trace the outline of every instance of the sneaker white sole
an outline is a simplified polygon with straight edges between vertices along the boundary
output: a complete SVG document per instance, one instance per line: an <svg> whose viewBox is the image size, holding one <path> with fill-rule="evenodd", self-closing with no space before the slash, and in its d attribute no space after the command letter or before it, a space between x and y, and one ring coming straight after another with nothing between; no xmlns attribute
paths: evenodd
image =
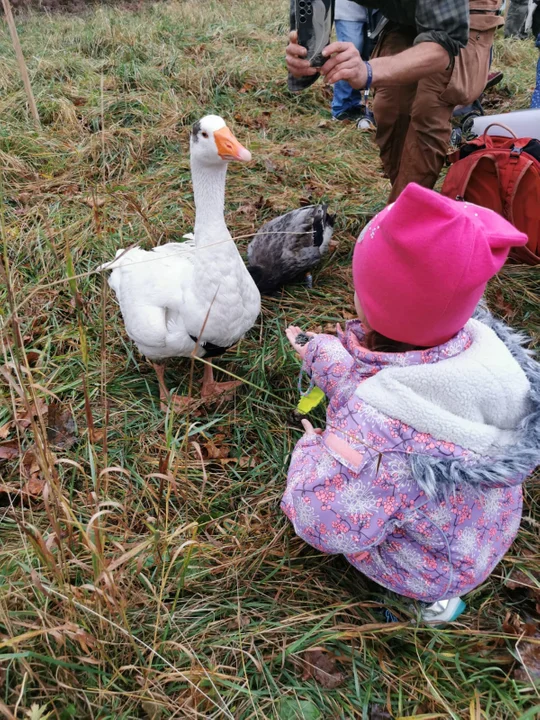
<svg viewBox="0 0 540 720"><path fill-rule="evenodd" d="M455 621L460 614L466 609L466 605L462 599L458 597L445 601L440 601L424 609L421 613L422 620L428 624L441 624Z"/></svg>

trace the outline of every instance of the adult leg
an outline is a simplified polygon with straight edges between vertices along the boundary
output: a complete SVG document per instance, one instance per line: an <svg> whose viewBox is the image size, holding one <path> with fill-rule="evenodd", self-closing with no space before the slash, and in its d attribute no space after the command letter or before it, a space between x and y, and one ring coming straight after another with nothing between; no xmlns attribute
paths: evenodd
<svg viewBox="0 0 540 720"><path fill-rule="evenodd" d="M378 88L375 94L373 109L377 125L376 142L380 150L380 155L385 173L393 184L398 176L401 162L402 151L409 127L411 110L416 92L417 84ZM414 41L414 33L406 30L395 30L387 33L382 37L374 52L372 57L385 57L397 54L411 47Z"/></svg>
<svg viewBox="0 0 540 720"><path fill-rule="evenodd" d="M511 0L506 16L504 33L505 37L510 37L514 36L523 39L526 37L525 28L525 24L527 19L528 9L528 0Z"/></svg>
<svg viewBox="0 0 540 720"><path fill-rule="evenodd" d="M338 81L334 86L332 108L332 114L335 118L342 114L359 108L361 104L361 92L352 88L350 84L346 81ZM361 55L362 53L364 38L364 27L365 23L360 21L336 20L335 23L337 39L341 42L350 42L354 44Z"/></svg>
<svg viewBox="0 0 540 720"><path fill-rule="evenodd" d="M441 95L447 87L450 73L442 72L420 80L411 113L411 120L403 146L399 173L393 184L389 202L394 202L408 183L414 182L430 189L434 187L445 159L451 133L450 119L455 105L441 101Z"/></svg>
<svg viewBox="0 0 540 720"><path fill-rule="evenodd" d="M451 133L450 119L455 105L471 103L477 98L487 81L494 30L479 31L473 30L470 34L469 42L456 59L454 69L435 74L424 78L419 82L411 113L411 120L403 148L400 171L393 185L390 202L396 199L409 182L415 182L425 187L433 188L437 180L445 160Z"/></svg>

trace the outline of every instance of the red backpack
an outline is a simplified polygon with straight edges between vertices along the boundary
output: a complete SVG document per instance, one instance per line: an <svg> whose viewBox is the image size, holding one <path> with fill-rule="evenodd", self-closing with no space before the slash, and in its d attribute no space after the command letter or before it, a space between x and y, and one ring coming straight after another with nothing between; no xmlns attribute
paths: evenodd
<svg viewBox="0 0 540 720"><path fill-rule="evenodd" d="M502 215L530 238L527 246L512 249L511 258L532 265L540 264L540 141L534 139L488 135L489 125L483 136L467 143L449 157L452 166L448 172L441 192L452 199L468 201L493 210Z"/></svg>

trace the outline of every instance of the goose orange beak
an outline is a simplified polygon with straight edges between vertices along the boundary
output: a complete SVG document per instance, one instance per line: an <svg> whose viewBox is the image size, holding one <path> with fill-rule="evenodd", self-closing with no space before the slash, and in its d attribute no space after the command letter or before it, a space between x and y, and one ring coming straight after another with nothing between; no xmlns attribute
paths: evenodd
<svg viewBox="0 0 540 720"><path fill-rule="evenodd" d="M230 128L225 127L214 132L214 137L219 156L224 160L250 161L252 157L250 151L238 142L238 141L229 129Z"/></svg>

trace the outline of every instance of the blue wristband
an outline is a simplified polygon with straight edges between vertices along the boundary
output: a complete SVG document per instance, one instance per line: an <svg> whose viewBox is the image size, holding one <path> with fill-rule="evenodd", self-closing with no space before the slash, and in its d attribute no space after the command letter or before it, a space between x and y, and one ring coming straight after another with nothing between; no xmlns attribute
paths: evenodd
<svg viewBox="0 0 540 720"><path fill-rule="evenodd" d="M371 64L367 61L366 60L365 65L367 72L367 78L365 86L365 91L368 93L370 89L372 84L373 78L373 73Z"/></svg>

